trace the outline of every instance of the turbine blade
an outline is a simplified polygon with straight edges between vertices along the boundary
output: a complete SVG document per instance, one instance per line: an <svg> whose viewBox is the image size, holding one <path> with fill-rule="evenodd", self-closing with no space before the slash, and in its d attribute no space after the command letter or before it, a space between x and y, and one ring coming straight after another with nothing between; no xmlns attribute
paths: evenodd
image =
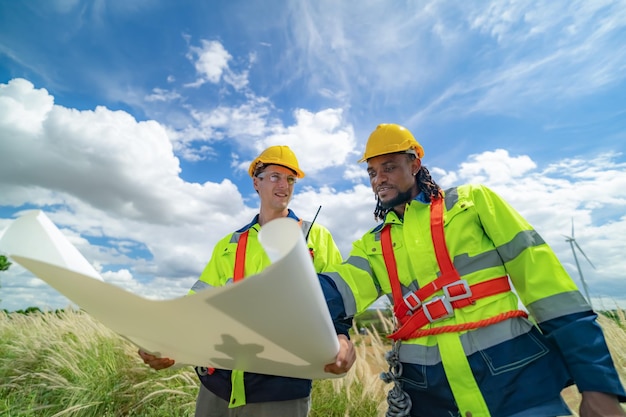
<svg viewBox="0 0 626 417"><path fill-rule="evenodd" d="M573 216L571 219L571 229L572 227L571 235L573 239L574 237L574 229Z"/></svg>
<svg viewBox="0 0 626 417"><path fill-rule="evenodd" d="M574 243L578 249L585 258L594 269L595 269L595 267L591 261L589 259L582 249L574 239L573 241Z"/></svg>

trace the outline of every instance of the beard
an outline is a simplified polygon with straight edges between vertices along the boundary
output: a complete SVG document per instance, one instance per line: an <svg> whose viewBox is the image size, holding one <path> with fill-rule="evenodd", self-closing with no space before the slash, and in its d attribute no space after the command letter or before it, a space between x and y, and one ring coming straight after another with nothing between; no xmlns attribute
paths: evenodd
<svg viewBox="0 0 626 417"><path fill-rule="evenodd" d="M403 192L399 192L395 197L385 202L384 202L379 199L382 208L386 210L392 208L401 204L408 203L412 198L412 188L407 189L409 190Z"/></svg>

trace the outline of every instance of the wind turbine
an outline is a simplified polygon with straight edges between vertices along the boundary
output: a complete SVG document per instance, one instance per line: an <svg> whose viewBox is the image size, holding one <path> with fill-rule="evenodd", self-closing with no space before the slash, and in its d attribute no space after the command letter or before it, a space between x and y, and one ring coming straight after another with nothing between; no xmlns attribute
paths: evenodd
<svg viewBox="0 0 626 417"><path fill-rule="evenodd" d="M575 246L594 269L595 267L578 244L575 239L574 234L574 228L573 217L572 220L572 227L571 236L562 235L566 238L566 240L570 245L574 258L580 277L585 293L587 299L593 310L593 308L587 285L584 278L576 253Z"/></svg>

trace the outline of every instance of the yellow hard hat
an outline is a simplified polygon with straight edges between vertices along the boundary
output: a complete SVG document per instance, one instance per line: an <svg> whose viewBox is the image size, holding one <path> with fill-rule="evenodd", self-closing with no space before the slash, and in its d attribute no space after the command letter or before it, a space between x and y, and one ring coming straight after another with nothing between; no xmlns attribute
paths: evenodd
<svg viewBox="0 0 626 417"><path fill-rule="evenodd" d="M266 149L257 157L251 163L248 171L250 176L253 177L258 164L261 163L265 165L278 165L283 166L292 170L296 173L297 178L303 178L305 174L300 168L296 157L292 150L287 146L271 146Z"/></svg>
<svg viewBox="0 0 626 417"><path fill-rule="evenodd" d="M418 143L409 130L397 124L379 124L376 128L370 135L366 144L364 156L357 162L364 162L373 157L386 154L404 152L413 149L418 158L422 158L424 154L423 147Z"/></svg>

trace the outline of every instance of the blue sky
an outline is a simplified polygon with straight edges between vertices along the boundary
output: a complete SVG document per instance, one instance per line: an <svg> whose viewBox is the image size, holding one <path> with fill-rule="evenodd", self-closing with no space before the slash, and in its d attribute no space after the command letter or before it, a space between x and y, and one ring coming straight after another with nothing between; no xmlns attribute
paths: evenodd
<svg viewBox="0 0 626 417"><path fill-rule="evenodd" d="M380 123L401 123L410 129L426 150L423 162L442 187L478 181L492 187L524 215L554 249L575 280L581 284L570 248L563 235L570 235L573 219L576 239L597 268L581 263L595 306L626 306L626 89L626 3L622 1L401 1L218 1L36 0L25 2L1 0L0 13L0 232L25 209L42 208L107 281L148 298L161 299L183 296L201 272L217 239L250 221L259 205L246 170L250 160L268 145L286 144L296 152L307 177L297 184L292 207L300 217L311 219L321 204L318 220L332 231L344 256L353 241L374 225L374 200L363 165L357 163L369 133ZM52 308L68 306L68 301L17 265L0 275L0 307L11 310L33 306Z"/></svg>

